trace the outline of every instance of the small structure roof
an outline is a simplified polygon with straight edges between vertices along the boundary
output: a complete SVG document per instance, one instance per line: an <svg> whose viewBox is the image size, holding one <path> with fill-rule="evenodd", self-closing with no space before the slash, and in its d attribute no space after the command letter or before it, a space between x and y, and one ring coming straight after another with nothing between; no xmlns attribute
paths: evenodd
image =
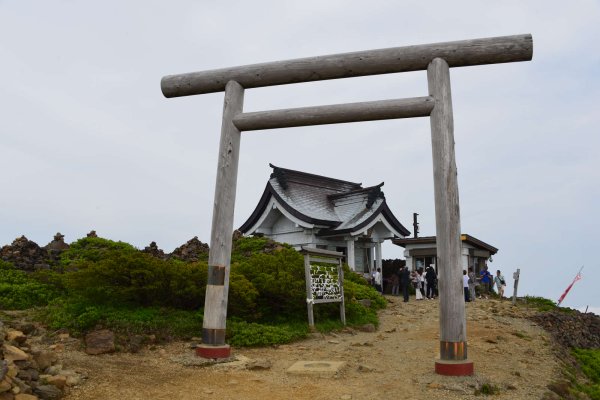
<svg viewBox="0 0 600 400"><path fill-rule="evenodd" d="M413 244L436 244L436 236L424 236L426 237L408 238L403 238L393 239L392 242L397 245L403 247ZM466 234L461 234L461 241L471 245L477 248L483 249L489 251L493 255L497 253L498 249L470 235Z"/></svg>
<svg viewBox="0 0 600 400"><path fill-rule="evenodd" d="M367 227L379 216L383 216L392 229L400 236L405 236L411 234L396 218L388 207L381 189L384 183L374 186L363 188L361 183L357 183L278 167L270 164L273 171L257 207L249 218L239 229L243 233L248 233L257 223L266 210L273 197L281 207L300 221L322 228L318 236L330 236L356 232Z"/></svg>

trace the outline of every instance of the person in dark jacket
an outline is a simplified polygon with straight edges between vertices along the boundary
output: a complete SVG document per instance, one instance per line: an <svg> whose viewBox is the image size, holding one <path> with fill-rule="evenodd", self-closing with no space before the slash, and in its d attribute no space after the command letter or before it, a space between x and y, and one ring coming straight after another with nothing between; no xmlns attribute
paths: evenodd
<svg viewBox="0 0 600 400"><path fill-rule="evenodd" d="M403 266L400 272L400 285L402 289L403 297L404 302L408 302L409 298L409 286L411 282L410 272L406 266Z"/></svg>
<svg viewBox="0 0 600 400"><path fill-rule="evenodd" d="M427 283L427 293L426 297L429 299L435 298L435 290L437 278L435 271L433 267L429 266L426 271L425 275L425 279Z"/></svg>

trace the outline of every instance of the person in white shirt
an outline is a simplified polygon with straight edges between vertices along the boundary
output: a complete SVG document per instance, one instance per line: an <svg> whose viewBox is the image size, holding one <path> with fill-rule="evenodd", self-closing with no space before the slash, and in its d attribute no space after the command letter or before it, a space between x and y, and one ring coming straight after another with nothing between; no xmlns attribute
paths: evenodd
<svg viewBox="0 0 600 400"><path fill-rule="evenodd" d="M377 268L377 270L374 277L375 285L376 290L382 294L383 289L382 286L382 279L381 268Z"/></svg>
<svg viewBox="0 0 600 400"><path fill-rule="evenodd" d="M504 294L504 289L506 285L505 279L500 270L497 270L496 276L494 278L494 283L496 286L501 300Z"/></svg>
<svg viewBox="0 0 600 400"><path fill-rule="evenodd" d="M469 283L469 277L466 270L463 270L463 282L464 296L465 302L470 302Z"/></svg>

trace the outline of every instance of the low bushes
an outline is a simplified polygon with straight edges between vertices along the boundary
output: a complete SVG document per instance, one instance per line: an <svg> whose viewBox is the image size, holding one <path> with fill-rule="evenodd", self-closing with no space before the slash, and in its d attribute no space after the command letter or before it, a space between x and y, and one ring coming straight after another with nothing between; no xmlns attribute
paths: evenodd
<svg viewBox="0 0 600 400"><path fill-rule="evenodd" d="M59 290L54 286L42 283L37 280L31 275L25 272L16 269L9 263L0 260L0 309L23 309L45 305L59 294Z"/></svg>
<svg viewBox="0 0 600 400"><path fill-rule="evenodd" d="M129 244L100 238L84 238L75 242L61 256L60 264L53 270L40 271L30 275L13 269L5 263L0 264L0 306L7 308L25 308L51 303L40 315L54 329L65 328L81 333L100 325L120 331L178 336L198 336L201 331L201 319L207 281L208 265L203 261L190 263L178 260L164 260L139 251ZM228 333L230 342L235 345L252 346L288 342L305 336L307 332L305 279L303 256L289 246L280 244L264 238L240 238L235 241L229 283L228 312ZM385 306L386 302L363 278L351 272L346 268L345 289L346 313L348 324L377 324L376 310ZM327 330L339 327L339 304L320 304L314 308L318 329ZM357 299L370 299L372 306L366 309Z"/></svg>

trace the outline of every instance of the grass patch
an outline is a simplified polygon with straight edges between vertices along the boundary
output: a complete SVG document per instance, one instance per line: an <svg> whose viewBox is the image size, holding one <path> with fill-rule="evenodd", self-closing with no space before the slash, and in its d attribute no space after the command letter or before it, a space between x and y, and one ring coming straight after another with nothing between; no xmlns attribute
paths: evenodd
<svg viewBox="0 0 600 400"><path fill-rule="evenodd" d="M558 307L554 301L542 297L530 296L525 296L524 298L527 305L536 309L541 312L556 311L568 313L574 312L574 310L570 308L564 307Z"/></svg>
<svg viewBox="0 0 600 400"><path fill-rule="evenodd" d="M591 400L600 400L600 349L572 349L572 354L577 361L582 372L589 381L584 383L579 382L575 384L575 388L579 391L586 394Z"/></svg>
<svg viewBox="0 0 600 400"><path fill-rule="evenodd" d="M474 391L474 394L477 396L484 395L482 396L492 395L496 395L500 393L500 389L497 386L490 383L483 383L479 388Z"/></svg>
<svg viewBox="0 0 600 400"><path fill-rule="evenodd" d="M269 325L257 323L249 323L244 321L237 320L228 322L227 335L229 344L240 347L252 347L283 344L298 340L306 337L308 333L308 324L299 322L274 325Z"/></svg>

